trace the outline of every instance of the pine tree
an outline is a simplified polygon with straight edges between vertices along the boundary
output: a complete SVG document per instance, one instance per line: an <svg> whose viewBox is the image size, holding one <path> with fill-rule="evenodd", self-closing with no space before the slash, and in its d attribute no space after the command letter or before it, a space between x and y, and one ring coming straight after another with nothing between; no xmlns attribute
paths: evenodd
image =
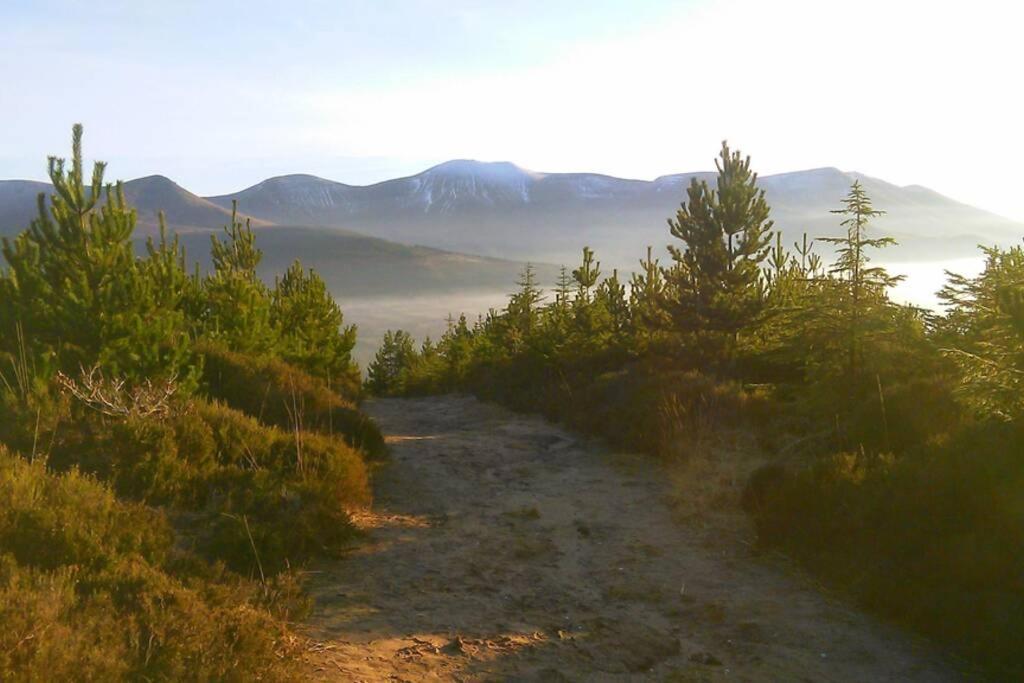
<svg viewBox="0 0 1024 683"><path fill-rule="evenodd" d="M946 342L944 352L958 365L962 377L959 394L966 404L982 417L1016 421L1024 416L1024 248L1016 246L1009 249L985 248L986 261L984 271L974 279L950 273L949 282L940 293L940 297L948 307L947 317L941 322L941 330Z"/></svg>
<svg viewBox="0 0 1024 683"><path fill-rule="evenodd" d="M658 330L666 328L666 323L663 313L663 298L665 294L665 285L664 274L658 260L652 256L652 248L648 245L646 258L640 260L641 271L632 274L630 282L630 306L634 341L637 352L649 351L659 334Z"/></svg>
<svg viewBox="0 0 1024 683"><path fill-rule="evenodd" d="M563 309L567 309L571 302L573 279L570 275L565 265L560 266L559 278L555 287L555 306Z"/></svg>
<svg viewBox="0 0 1024 683"><path fill-rule="evenodd" d="M231 226L225 226L223 239L211 235L211 253L214 271L204 280L201 309L192 313L204 323L205 333L208 337L222 341L235 350L259 353L270 353L277 347L278 335L271 319L271 292L257 276L257 270L263 254L257 247L249 219L242 223L237 217L237 203L233 203Z"/></svg>
<svg viewBox="0 0 1024 683"><path fill-rule="evenodd" d="M367 389L375 395L399 395L405 392L408 375L417 361L417 354L410 334L402 330L393 331L389 330L385 333L382 343L368 369Z"/></svg>
<svg viewBox="0 0 1024 683"><path fill-rule="evenodd" d="M598 287L595 298L608 312L611 333L616 342L623 344L631 323L631 312L625 286L620 282L616 268L611 276L602 281Z"/></svg>
<svg viewBox="0 0 1024 683"><path fill-rule="evenodd" d="M803 233L802 242L793 244L797 255L792 258L798 258L799 270L805 278L815 278L819 276L822 268L822 264L820 256L813 252L813 240L808 241L807 233Z"/></svg>
<svg viewBox="0 0 1024 683"><path fill-rule="evenodd" d="M359 371L351 356L356 340L356 329L354 325L345 326L342 311L329 292L323 279L314 271L304 269L299 261L295 261L282 277L276 279L271 299L270 319L280 338L279 347L282 356L314 375L326 379L335 387L350 389L358 386Z"/></svg>
<svg viewBox="0 0 1024 683"><path fill-rule="evenodd" d="M669 245L674 264L665 270L667 293L666 307L673 320L675 329L685 335L707 336L718 349L717 354L729 356L733 353L739 334L757 324L764 307L761 265L769 253L773 225L763 191L757 188L757 175L750 171L750 159L730 150L724 141L717 164L718 177L716 190L711 190L706 181L693 180L687 191L688 199L669 222L671 234L683 243L682 247Z"/></svg>
<svg viewBox="0 0 1024 683"><path fill-rule="evenodd" d="M71 168L67 170L65 159L49 157L48 171L54 190L48 205L43 193L38 197L38 217L14 240L4 239L2 250L7 266L0 278L0 345L8 348L15 338L27 341L34 355L52 356L63 371L73 374L97 364L106 374L132 380L178 376L188 361L190 346L184 315L177 306L185 279L183 262L174 246L162 239L160 248L150 245L149 261L136 259L132 241L137 215L125 200L122 184L104 186L105 163L95 162L88 186L85 181L82 153L82 125L73 126Z"/></svg>
<svg viewBox="0 0 1024 683"><path fill-rule="evenodd" d="M446 388L452 388L457 387L467 374L469 365L472 361L474 349L474 335L464 314L460 314L458 320L451 323L439 344L444 354L446 362L443 381Z"/></svg>
<svg viewBox="0 0 1024 683"><path fill-rule="evenodd" d="M543 291L537 286L536 275L532 264L527 263L516 284L520 287L518 291L511 295L506 310L506 316L509 324L510 332L515 340L513 344L523 344L534 332L539 318L540 306L544 299Z"/></svg>
<svg viewBox="0 0 1024 683"><path fill-rule="evenodd" d="M577 284L578 292L578 298L588 303L590 296L590 291L597 283L600 277L600 262L594 262L594 252L588 247L584 247L583 252L583 259L580 267L572 271L573 278Z"/></svg>
<svg viewBox="0 0 1024 683"><path fill-rule="evenodd" d="M595 253L588 247L584 247L581 266L571 272L577 285L577 294L572 305L572 322L565 347L574 356L573 360L579 360L591 356L609 347L614 337L613 325L609 303L619 295L624 296L616 277L614 293L610 287L606 297L591 291L598 285L601 272L599 261L595 261Z"/></svg>
<svg viewBox="0 0 1024 683"><path fill-rule="evenodd" d="M872 238L867 237L868 222L873 218L884 215L883 211L875 210L869 197L856 179L847 196L842 201L844 207L831 212L845 217L839 224L847 229L847 236L839 238L820 238L821 240L838 246L836 260L830 271L841 283L839 301L835 303L846 330L846 349L848 373L855 378L860 374L864 353L864 338L879 321L877 316L872 320L871 311L887 303L886 290L902 280L902 276L890 276L883 267L869 267L868 249L885 247L896 243L892 237Z"/></svg>

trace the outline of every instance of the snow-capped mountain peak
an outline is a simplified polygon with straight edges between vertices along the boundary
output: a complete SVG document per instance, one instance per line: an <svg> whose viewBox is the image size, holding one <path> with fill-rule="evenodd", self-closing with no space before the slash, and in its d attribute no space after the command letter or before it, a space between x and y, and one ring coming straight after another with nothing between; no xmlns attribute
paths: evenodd
<svg viewBox="0 0 1024 683"><path fill-rule="evenodd" d="M433 167L417 175L407 179L410 191L409 203L427 212L446 212L462 205L479 206L495 206L512 203L529 203L532 185L543 176L525 170L509 162L483 162L472 160L452 160Z"/></svg>

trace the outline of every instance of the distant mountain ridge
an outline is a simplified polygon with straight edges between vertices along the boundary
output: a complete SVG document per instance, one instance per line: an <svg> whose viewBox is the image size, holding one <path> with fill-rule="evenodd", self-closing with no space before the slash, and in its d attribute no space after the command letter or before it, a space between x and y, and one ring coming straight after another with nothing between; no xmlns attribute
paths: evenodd
<svg viewBox="0 0 1024 683"><path fill-rule="evenodd" d="M167 177L159 175L153 175L126 182L124 186L125 195L128 202L137 209L139 224L145 229L155 228L158 224L158 212L163 211L174 229L180 232L207 231L228 224L231 218L231 203L224 207L189 192ZM255 219L256 226L268 225L266 221ZM242 218L249 217L244 213Z"/></svg>
<svg viewBox="0 0 1024 683"><path fill-rule="evenodd" d="M665 220L674 214L692 178L714 183L715 173L703 172L665 175L648 182L590 173L538 173L509 163L454 160L433 167L419 174L365 186L348 185L308 175L274 177L239 192L207 199L224 208L234 199L251 214L272 223L301 223L349 229L396 241L516 259L573 262L583 244L593 246L608 264L632 265L648 244L660 247L669 241ZM860 180L878 207L887 211L887 216L875 222L878 230L896 237L903 244L891 253L907 259L946 258L974 251L977 243L1003 244L1019 240L1024 233L1023 225L948 198L920 186L900 187L863 174L843 172L834 168L820 168L761 177L758 184L765 189L777 225L789 245L805 231L811 237L838 235L841 229L830 210L838 207L854 179Z"/></svg>
<svg viewBox="0 0 1024 683"><path fill-rule="evenodd" d="M136 209L139 231L143 235L156 233L159 223L158 215L162 210L167 217L168 224L173 230L184 233L216 229L231 222L231 202L224 207L191 193L167 177L160 175L152 175L124 182L125 199ZM14 235L28 227L29 223L37 217L37 198L40 193L48 195L54 190L49 183L33 181L10 180L0 182L0 235ZM270 225L264 220L252 219L255 226Z"/></svg>
<svg viewBox="0 0 1024 683"><path fill-rule="evenodd" d="M714 183L714 173L703 172L666 175L650 181L626 179L594 173L544 173L527 170L508 162L452 160L413 175L364 186L350 185L306 174L273 177L236 193L202 198L159 175L130 181L125 186L130 201L137 206L144 233L155 230L157 210L165 210L170 226L181 233L217 229L228 221L233 199L255 225L303 225L340 228L398 242L511 259L573 263L583 245L593 246L606 265L631 267L649 244L659 248L670 241L665 221L685 198L686 187L694 177ZM761 177L776 225L789 245L805 232L811 237L839 235L839 220L828 212L838 206L853 180L860 179L875 203L888 214L874 223L878 232L895 236L902 244L888 253L892 258L935 259L969 255L978 243L1005 244L1018 241L1024 233L1024 225L953 200L920 186L900 187L872 177L831 168L820 168ZM0 181L0 235L23 229L35 211L34 194L48 185L23 181Z"/></svg>

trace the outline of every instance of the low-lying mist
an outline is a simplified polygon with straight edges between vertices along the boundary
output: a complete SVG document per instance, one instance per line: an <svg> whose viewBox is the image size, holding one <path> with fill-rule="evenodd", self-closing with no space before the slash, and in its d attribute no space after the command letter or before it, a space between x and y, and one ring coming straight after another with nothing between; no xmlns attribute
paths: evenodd
<svg viewBox="0 0 1024 683"><path fill-rule="evenodd" d="M516 286L511 282L508 290L473 291L462 293L437 293L425 295L386 297L353 297L337 296L347 323L358 324L358 336L354 354L357 361L364 370L372 359L386 331L390 329L402 329L410 333L420 342L428 336L436 340L446 329L446 320L450 314L456 319L463 312L471 323L480 315L485 315L490 308L501 309L505 306L508 294Z"/></svg>

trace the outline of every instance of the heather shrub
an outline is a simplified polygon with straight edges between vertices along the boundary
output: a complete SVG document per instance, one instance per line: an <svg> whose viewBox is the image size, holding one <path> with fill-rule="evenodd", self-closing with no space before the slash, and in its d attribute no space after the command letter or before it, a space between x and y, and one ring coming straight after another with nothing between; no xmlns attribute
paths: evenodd
<svg viewBox="0 0 1024 683"><path fill-rule="evenodd" d="M382 459L386 454L383 436L373 420L358 410L352 399L341 396L324 382L279 359L236 353L214 344L205 344L199 347L204 359L203 390L210 396L265 423L290 431L300 429L338 435L372 459Z"/></svg>
<svg viewBox="0 0 1024 683"><path fill-rule="evenodd" d="M1019 425L988 423L966 428L939 444L924 445L899 457L870 455L860 452L831 455L804 466L772 467L753 476L746 495L747 506L763 544L784 548L866 606L950 644L1004 676L1020 676L1024 671L1020 654L1024 649L1024 555L1013 550L1024 546L1024 435Z"/></svg>
<svg viewBox="0 0 1024 683"><path fill-rule="evenodd" d="M339 438L314 432L286 432L219 403L193 400L165 420L146 418L112 418L87 411L71 410L75 417L63 426L50 454L50 463L62 470L82 469L109 483L121 497L165 506L188 514L182 517L205 554L249 575L261 568L267 576L303 562L312 555L339 547L353 536L348 511L369 504L369 475L362 455Z"/></svg>
<svg viewBox="0 0 1024 683"><path fill-rule="evenodd" d="M187 677L214 680L280 679L286 677L287 656L296 642L282 625L284 617L300 614L303 603L288 578L266 588L209 565L174 546L174 534L163 514L140 504L119 502L101 482L74 471L54 475L40 462L30 463L0 447L0 497L9 504L0 509L0 674L2 680L180 680Z"/></svg>

